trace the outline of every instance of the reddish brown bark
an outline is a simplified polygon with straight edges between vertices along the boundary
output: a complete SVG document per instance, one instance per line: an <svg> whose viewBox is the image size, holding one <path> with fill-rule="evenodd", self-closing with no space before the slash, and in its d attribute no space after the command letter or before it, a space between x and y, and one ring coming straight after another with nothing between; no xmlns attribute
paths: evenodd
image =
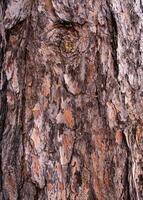
<svg viewBox="0 0 143 200"><path fill-rule="evenodd" d="M143 117L142 113L143 107L142 95L143 91L143 66L142 60L143 56L142 27L142 1L106 0L108 1L76 0L10 0L0 2L0 71L1 75L0 84L0 199L5 200L94 200L143 200L143 181L142 146L143 130L142 125Z"/></svg>

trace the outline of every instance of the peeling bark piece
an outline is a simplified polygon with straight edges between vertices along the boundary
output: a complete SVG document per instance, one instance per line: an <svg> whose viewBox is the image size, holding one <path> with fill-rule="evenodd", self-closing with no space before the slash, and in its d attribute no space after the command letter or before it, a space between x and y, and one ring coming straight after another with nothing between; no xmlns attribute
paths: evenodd
<svg viewBox="0 0 143 200"><path fill-rule="evenodd" d="M38 150L40 146L41 141L40 140L40 134L38 128L34 128L31 135L31 138L34 143L34 146L36 150Z"/></svg>
<svg viewBox="0 0 143 200"><path fill-rule="evenodd" d="M67 132L63 132L63 134L58 136L58 141L60 144L59 150L60 154L60 159L61 165L67 165L70 161L72 154L73 147L74 141L74 132L68 131Z"/></svg>
<svg viewBox="0 0 143 200"><path fill-rule="evenodd" d="M73 114L72 114L71 110L67 108L67 109L64 110L64 115L63 113L64 120L67 126L67 127L72 128L73 128L74 124Z"/></svg>
<svg viewBox="0 0 143 200"><path fill-rule="evenodd" d="M64 78L66 86L67 86L67 90L74 95L76 95L80 94L81 90L79 87L77 82L71 79L73 78L69 77L71 76L67 74L64 74Z"/></svg>

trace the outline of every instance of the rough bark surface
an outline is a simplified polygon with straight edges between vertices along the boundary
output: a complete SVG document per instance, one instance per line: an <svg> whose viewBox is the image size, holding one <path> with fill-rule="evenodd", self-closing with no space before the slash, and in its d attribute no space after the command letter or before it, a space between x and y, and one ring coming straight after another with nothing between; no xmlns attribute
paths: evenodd
<svg viewBox="0 0 143 200"><path fill-rule="evenodd" d="M143 195L143 0L16 0L0 0L0 7L0 200L143 200Z"/></svg>

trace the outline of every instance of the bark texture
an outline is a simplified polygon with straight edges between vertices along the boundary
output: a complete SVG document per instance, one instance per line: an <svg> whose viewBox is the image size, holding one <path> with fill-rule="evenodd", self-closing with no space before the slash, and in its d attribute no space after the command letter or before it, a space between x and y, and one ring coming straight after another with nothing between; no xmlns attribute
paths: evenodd
<svg viewBox="0 0 143 200"><path fill-rule="evenodd" d="M0 0L0 7L0 200L143 200L143 195L143 0L137 0L8 0Z"/></svg>

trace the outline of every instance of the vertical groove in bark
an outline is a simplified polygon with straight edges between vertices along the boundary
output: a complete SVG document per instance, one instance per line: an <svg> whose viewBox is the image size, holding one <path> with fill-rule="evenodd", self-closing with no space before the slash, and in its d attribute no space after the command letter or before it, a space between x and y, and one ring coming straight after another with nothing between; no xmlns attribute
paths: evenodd
<svg viewBox="0 0 143 200"><path fill-rule="evenodd" d="M3 21L2 21L4 13L4 6L1 2L0 9L0 14L1 18L0 27L0 199L3 199L3 179L2 162L2 144L3 134L7 133L6 132L5 127L5 122L7 111L6 95L7 83L6 77L5 73L3 69L4 56L5 52L5 42L3 26Z"/></svg>
<svg viewBox="0 0 143 200"><path fill-rule="evenodd" d="M3 134L7 133L6 132L4 128L5 126L5 120L7 112L6 97L5 90L6 92L6 85L7 85L6 81L6 77L3 71L1 69L1 75L3 72L3 75L1 77L2 88L0 92L0 193L2 196L3 186L3 178L2 163L2 144Z"/></svg>
<svg viewBox="0 0 143 200"><path fill-rule="evenodd" d="M114 12L113 12L109 2L107 0L107 5L109 9L110 13L111 26L111 30L109 32L111 36L111 39L112 53L114 65L114 75L116 79L118 79L119 69L118 63L117 59L118 60L117 56L118 40L118 29L115 16L114 17Z"/></svg>

